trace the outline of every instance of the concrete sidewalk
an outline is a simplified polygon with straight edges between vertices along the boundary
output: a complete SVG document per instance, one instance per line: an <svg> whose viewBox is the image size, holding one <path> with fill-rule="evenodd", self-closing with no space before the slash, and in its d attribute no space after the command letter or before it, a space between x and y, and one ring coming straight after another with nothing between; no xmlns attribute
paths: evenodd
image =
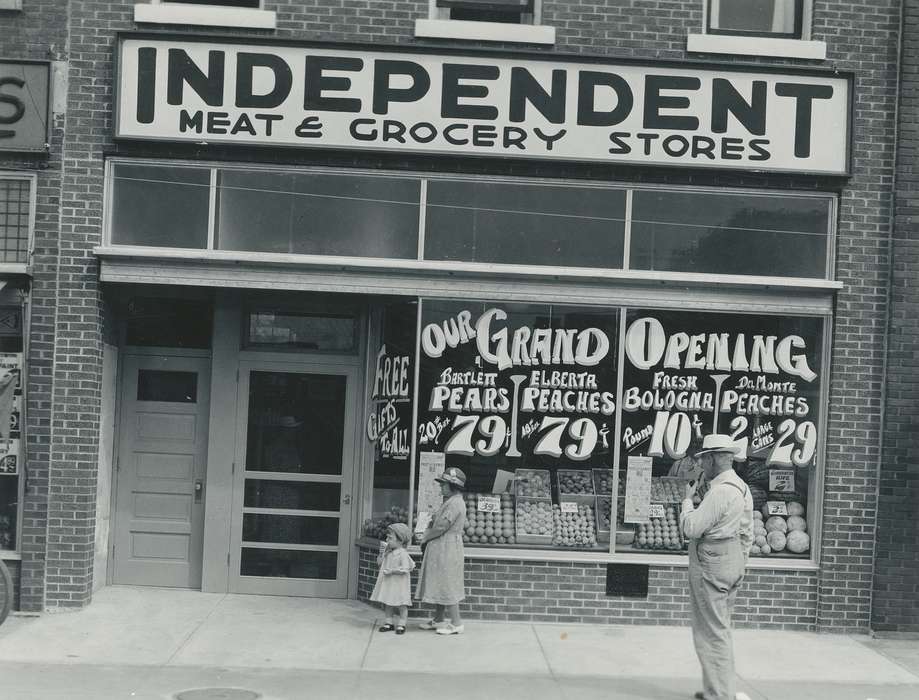
<svg viewBox="0 0 919 700"><path fill-rule="evenodd" d="M560 698L623 700L688 700L700 683L689 628L467 622L465 636L442 637L412 628L403 636L375 632L380 613L362 602L215 594L173 590L113 587L98 591L91 606L78 612L11 618L0 630L0 696L3 700L143 698L162 700L191 689L220 688L248 689L268 700L295 698L494 698L502 700ZM919 643L853 636L738 630L735 641L740 688L754 700L914 700L919 697ZM232 693L213 693L201 697L233 698Z"/></svg>

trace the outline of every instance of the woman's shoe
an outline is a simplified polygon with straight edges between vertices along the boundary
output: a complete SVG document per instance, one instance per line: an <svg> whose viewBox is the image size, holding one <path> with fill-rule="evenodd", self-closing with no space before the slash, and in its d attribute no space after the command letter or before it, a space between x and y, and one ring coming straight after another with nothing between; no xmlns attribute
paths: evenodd
<svg viewBox="0 0 919 700"><path fill-rule="evenodd" d="M445 625L437 629L435 633L442 635L456 635L464 633L464 625L460 625L456 626L451 623L446 623Z"/></svg>
<svg viewBox="0 0 919 700"><path fill-rule="evenodd" d="M391 623L387 623L378 628L379 633L380 632L389 632L394 630L395 629L394 625L390 624Z"/></svg>
<svg viewBox="0 0 919 700"><path fill-rule="evenodd" d="M423 630L437 630L447 624L443 621L436 621L433 619L429 620L419 624L419 628Z"/></svg>
<svg viewBox="0 0 919 700"><path fill-rule="evenodd" d="M406 629L404 626L399 625L395 627L395 632L397 635L401 635L405 633Z"/></svg>

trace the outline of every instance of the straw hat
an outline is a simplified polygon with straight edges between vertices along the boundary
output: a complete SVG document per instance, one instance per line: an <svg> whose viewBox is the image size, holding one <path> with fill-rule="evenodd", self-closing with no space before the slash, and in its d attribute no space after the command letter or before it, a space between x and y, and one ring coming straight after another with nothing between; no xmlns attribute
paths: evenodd
<svg viewBox="0 0 919 700"><path fill-rule="evenodd" d="M460 468L451 467L446 469L442 475L435 477L435 481L452 484L461 489L465 489L466 475Z"/></svg>
<svg viewBox="0 0 919 700"><path fill-rule="evenodd" d="M411 531L406 523L393 523L386 529L390 531L402 542L403 546L407 546L411 540Z"/></svg>
<svg viewBox="0 0 919 700"><path fill-rule="evenodd" d="M719 434L711 434L705 436L702 443L701 449L695 453L696 457L706 454L722 452L727 452L736 456L739 454L739 450L732 439L727 435Z"/></svg>

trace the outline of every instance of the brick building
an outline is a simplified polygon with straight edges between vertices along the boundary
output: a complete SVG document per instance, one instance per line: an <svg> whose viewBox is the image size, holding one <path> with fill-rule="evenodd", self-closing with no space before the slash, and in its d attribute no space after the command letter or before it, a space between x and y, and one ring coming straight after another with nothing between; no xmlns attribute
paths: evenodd
<svg viewBox="0 0 919 700"><path fill-rule="evenodd" d="M20 468L6 475L8 545L23 611L84 606L105 583L182 586L201 590L365 598L374 574L375 534L386 517L418 519L433 508L430 477L449 463L469 473L469 617L671 624L689 617L681 543L668 526L674 485L693 468L685 456L704 432L729 432L743 449L737 465L770 524L739 600L740 625L859 632L916 623L898 615L898 577L915 582L915 562L896 553L913 528L905 511L885 508L885 499L916 500L888 480L915 467L915 445L908 444L910 366L909 149L909 33L900 67L901 2L797 1L751 15L742 1L527 2L314 0L292 4L253 1L219 3L30 3L3 12L6 60L41 61L52 84L47 148L0 152L3 180L29 184L31 255L11 269L0 307L20 310L22 347L2 346L23 371ZM915 26L915 2L905 3L905 27Z"/></svg>

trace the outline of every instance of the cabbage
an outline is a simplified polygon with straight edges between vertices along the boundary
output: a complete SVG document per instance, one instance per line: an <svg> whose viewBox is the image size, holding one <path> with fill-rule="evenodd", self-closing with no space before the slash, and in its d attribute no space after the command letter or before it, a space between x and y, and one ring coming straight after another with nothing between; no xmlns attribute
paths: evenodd
<svg viewBox="0 0 919 700"><path fill-rule="evenodd" d="M777 531L783 533L787 532L788 527L785 519L780 516L771 516L766 522L765 527L768 532Z"/></svg>
<svg viewBox="0 0 919 700"><path fill-rule="evenodd" d="M807 527L806 522L803 517L797 515L793 515L788 517L787 522L787 526L789 531L796 531L794 530L806 531Z"/></svg>
<svg viewBox="0 0 919 700"><path fill-rule="evenodd" d="M784 533L777 530L775 530L770 532L767 538L767 544L771 549L772 551L779 552L785 549L786 545L786 537Z"/></svg>
<svg viewBox="0 0 919 700"><path fill-rule="evenodd" d="M808 551L809 547L809 535L805 532L801 530L792 530L788 535L786 539L786 546L789 551L798 554Z"/></svg>

